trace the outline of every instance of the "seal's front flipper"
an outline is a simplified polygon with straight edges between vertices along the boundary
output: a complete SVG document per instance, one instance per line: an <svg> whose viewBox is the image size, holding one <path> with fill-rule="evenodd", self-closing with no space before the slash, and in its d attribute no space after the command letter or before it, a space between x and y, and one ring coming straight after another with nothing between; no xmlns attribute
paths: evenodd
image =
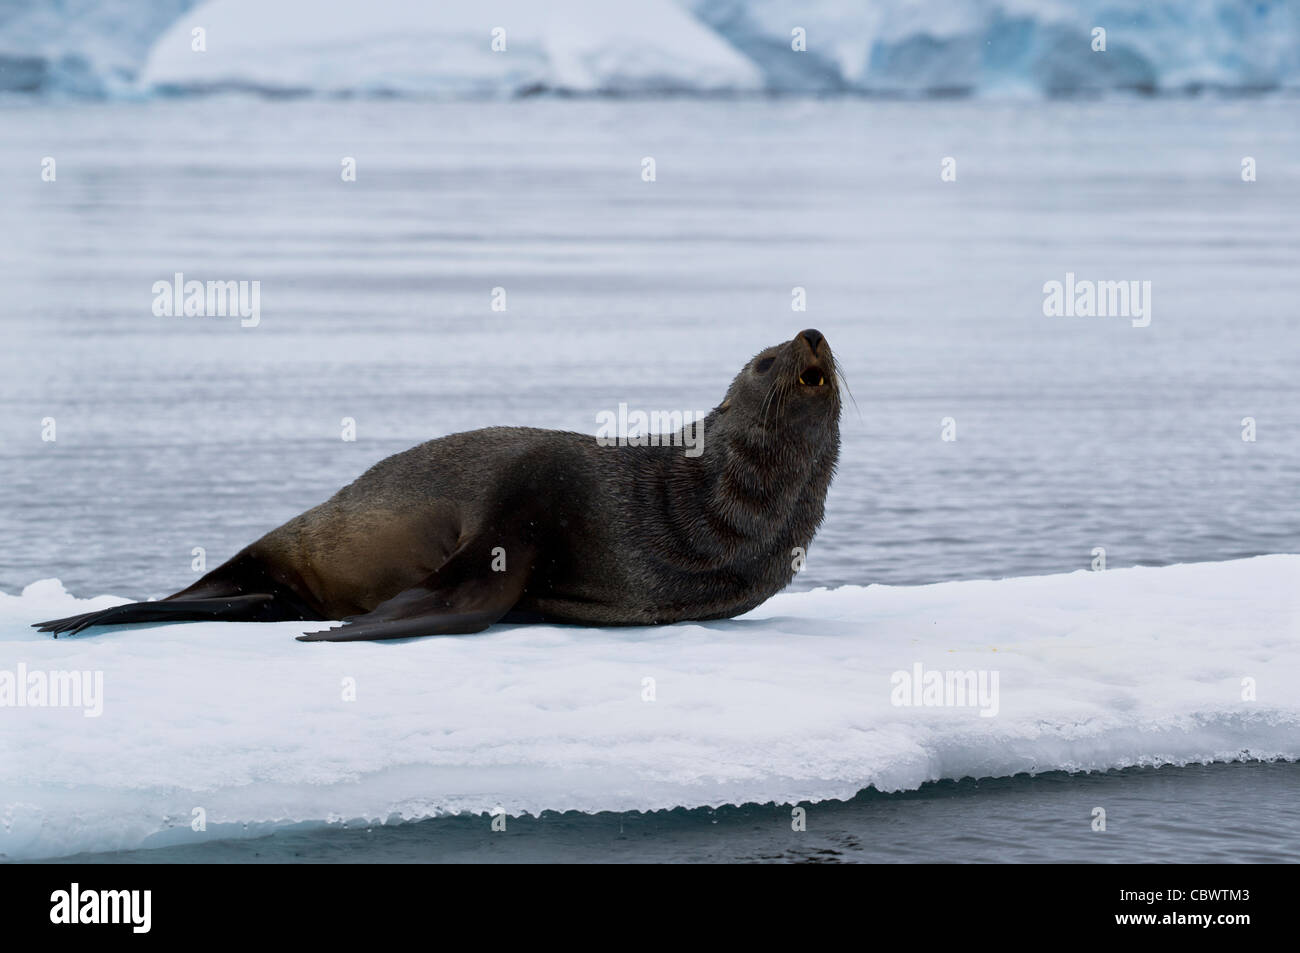
<svg viewBox="0 0 1300 953"><path fill-rule="evenodd" d="M425 636L470 634L482 631L505 616L518 601L526 586L533 556L532 552L507 552L507 558L513 563L508 570L495 571L493 557L462 549L416 586L397 594L367 613L345 619L343 625L298 636L298 641L317 642L371 641Z"/></svg>
<svg viewBox="0 0 1300 953"><path fill-rule="evenodd" d="M484 630L497 621L507 612L508 608L500 612L490 611L466 613L454 613L446 610L432 611L428 614L392 620L370 621L372 613L350 618L343 625L324 630L306 633L295 638L304 642L321 642L374 641L425 636L473 634Z"/></svg>

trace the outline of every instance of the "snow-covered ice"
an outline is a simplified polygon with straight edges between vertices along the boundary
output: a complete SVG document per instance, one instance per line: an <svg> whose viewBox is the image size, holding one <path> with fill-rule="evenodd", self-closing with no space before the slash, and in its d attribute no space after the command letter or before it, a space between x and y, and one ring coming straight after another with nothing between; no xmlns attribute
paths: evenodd
<svg viewBox="0 0 1300 953"><path fill-rule="evenodd" d="M233 86L273 91L372 92L410 94L507 96L532 89L642 93L762 88L758 67L670 0L647 0L633 4L609 4L599 0L566 0L560 3L537 3L530 0L475 0L471 2L410 3L405 0L370 0L366 4L333 6L325 17L314 0L211 0L175 22L155 43L142 74L144 86L195 89ZM192 48L192 29L205 29L208 51L197 55Z"/></svg>
<svg viewBox="0 0 1300 953"><path fill-rule="evenodd" d="M304 625L207 623L123 628L54 641L28 628L33 621L114 604L114 597L77 601L52 579L0 598L0 672L102 671L103 714L87 718L79 708L0 707L0 855L29 858L245 835L287 825L411 819L458 811L619 810L848 797L869 784L886 791L915 788L929 779L1300 755L1300 555L1272 555L1234 561L906 587L851 587L780 595L741 619L658 628L606 630L544 626L503 626L486 634L384 643L302 644L292 638ZM896 707L891 676L919 664L928 670L997 673L999 694L996 717L970 707ZM195 808L206 811L207 832L190 830ZM355 685L355 701L344 700L346 679Z"/></svg>

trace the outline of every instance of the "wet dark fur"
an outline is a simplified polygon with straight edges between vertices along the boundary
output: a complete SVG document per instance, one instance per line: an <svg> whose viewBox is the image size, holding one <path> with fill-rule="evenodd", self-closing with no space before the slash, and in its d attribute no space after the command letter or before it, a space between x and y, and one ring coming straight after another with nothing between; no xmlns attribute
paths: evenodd
<svg viewBox="0 0 1300 953"><path fill-rule="evenodd" d="M262 621L346 619L348 624L308 635L305 640L349 641L479 631L496 621L546 621L600 625L634 625L732 617L760 604L792 580L796 546L807 550L820 523L839 451L839 383L829 346L815 330L757 354L733 380L722 403L704 418L703 455L687 457L682 446L600 446L590 435L523 428L492 428L435 439L381 461L327 501L275 529L187 588L158 602L138 603L38 624L44 632L76 632L92 625L207 619ZM504 551L505 572L493 571L493 560Z"/></svg>

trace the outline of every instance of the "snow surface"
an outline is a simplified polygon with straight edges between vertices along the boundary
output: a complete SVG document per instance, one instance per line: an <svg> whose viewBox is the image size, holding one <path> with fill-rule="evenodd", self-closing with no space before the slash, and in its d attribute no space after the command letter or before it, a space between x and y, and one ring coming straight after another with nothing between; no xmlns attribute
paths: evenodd
<svg viewBox="0 0 1300 953"><path fill-rule="evenodd" d="M198 89L238 86L270 91L371 92L448 95L510 95L532 89L637 93L761 88L758 68L670 0L639 0L634 4L611 4L601 0L565 0L553 4L524 0L418 3L403 0L368 0L363 4L332 4L326 16L316 0L211 0L180 18L153 46L141 79L146 86ZM191 50L191 29L206 29L207 52ZM504 30L505 50L492 50L493 30Z"/></svg>
<svg viewBox="0 0 1300 953"><path fill-rule="evenodd" d="M27 627L34 621L116 603L114 597L74 600L55 579L34 583L19 596L0 595L0 669L103 671L103 714L95 719L69 708L0 708L0 855L29 858L255 834L285 825L396 821L458 811L625 810L848 797L869 784L886 791L915 788L927 780L1300 755L1300 555L1276 555L1226 562L904 587L852 587L780 595L741 619L638 630L512 625L476 636L349 644L295 642L302 623L250 624L206 623L120 628L55 641ZM983 718L975 708L894 706L890 675L920 663L927 669L996 671L1000 688L998 715ZM196 835L189 823L195 807L206 810L207 832ZM343 701L343 679L355 679L356 701ZM1244 678L1255 679L1257 700L1242 699ZM642 700L645 678L654 678L655 701Z"/></svg>

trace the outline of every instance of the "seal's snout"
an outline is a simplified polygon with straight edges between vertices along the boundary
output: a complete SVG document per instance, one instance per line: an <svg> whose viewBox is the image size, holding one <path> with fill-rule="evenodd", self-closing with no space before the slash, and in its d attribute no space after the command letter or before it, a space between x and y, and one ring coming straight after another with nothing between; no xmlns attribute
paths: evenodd
<svg viewBox="0 0 1300 953"><path fill-rule="evenodd" d="M822 387L827 386L829 349L821 332L815 329L807 329L799 333L795 340L796 352L800 343L805 347L811 360L801 371L798 377L799 384L809 387Z"/></svg>

